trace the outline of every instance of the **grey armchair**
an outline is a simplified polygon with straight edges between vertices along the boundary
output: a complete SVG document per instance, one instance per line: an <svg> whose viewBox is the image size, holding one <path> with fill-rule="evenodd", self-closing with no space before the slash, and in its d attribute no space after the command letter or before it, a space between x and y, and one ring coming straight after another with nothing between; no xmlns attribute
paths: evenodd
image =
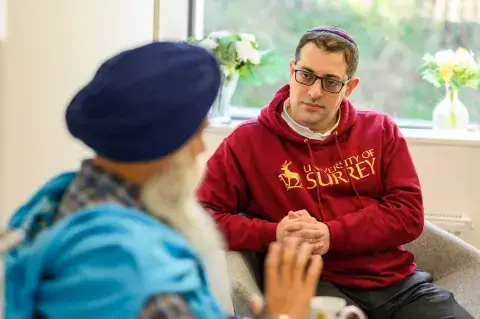
<svg viewBox="0 0 480 319"><path fill-rule="evenodd" d="M425 222L425 227L421 237L404 247L415 254L417 264L419 268L432 274L435 283L453 292L458 302L463 306L476 318L480 318L480 291L479 287L480 281L480 251L457 237L434 225L429 222ZM227 261L234 291L232 297L235 313L240 315L252 317L248 304L252 294L261 294L259 286L261 282L261 265L255 254L250 252L227 252Z"/></svg>

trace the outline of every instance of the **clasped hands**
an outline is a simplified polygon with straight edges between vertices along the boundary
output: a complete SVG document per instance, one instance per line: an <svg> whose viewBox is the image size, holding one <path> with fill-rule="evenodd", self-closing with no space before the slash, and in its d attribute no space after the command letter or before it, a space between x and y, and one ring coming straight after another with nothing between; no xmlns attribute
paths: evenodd
<svg viewBox="0 0 480 319"><path fill-rule="evenodd" d="M290 211L287 216L282 219L278 225L276 233L277 241L284 241L290 238L299 238L303 241L313 246L312 254L324 255L328 252L330 244L330 232L328 226L312 217L310 215L306 210Z"/></svg>

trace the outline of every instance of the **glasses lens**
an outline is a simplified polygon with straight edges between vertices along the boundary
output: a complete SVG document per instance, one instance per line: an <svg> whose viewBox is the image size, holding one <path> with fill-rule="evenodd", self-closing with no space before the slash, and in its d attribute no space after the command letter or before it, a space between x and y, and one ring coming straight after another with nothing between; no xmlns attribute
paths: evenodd
<svg viewBox="0 0 480 319"><path fill-rule="evenodd" d="M316 79L315 75L311 74L311 73L300 70L296 70L295 73L295 77L296 81L302 84L309 85L311 85Z"/></svg>
<svg viewBox="0 0 480 319"><path fill-rule="evenodd" d="M340 82L330 79L322 79L322 83L323 87L325 90L333 93L337 93L340 92L343 86L344 85Z"/></svg>

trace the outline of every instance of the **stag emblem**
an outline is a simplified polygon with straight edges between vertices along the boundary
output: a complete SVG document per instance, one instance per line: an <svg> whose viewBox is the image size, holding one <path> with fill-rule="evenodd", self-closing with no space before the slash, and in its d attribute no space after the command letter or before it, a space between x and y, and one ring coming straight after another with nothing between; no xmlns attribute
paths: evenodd
<svg viewBox="0 0 480 319"><path fill-rule="evenodd" d="M279 179L283 182L287 190L287 191L294 188L300 188L302 187L301 178L299 174L290 170L289 167L291 164L291 162L285 161L281 168L282 173L278 175Z"/></svg>

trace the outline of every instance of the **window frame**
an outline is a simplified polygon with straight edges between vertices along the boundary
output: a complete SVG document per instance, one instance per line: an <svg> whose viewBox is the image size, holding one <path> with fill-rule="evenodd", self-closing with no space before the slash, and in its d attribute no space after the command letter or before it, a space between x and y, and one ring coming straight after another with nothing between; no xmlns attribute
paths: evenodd
<svg viewBox="0 0 480 319"><path fill-rule="evenodd" d="M192 22L193 18L191 18L193 14L192 7L195 0L153 0L154 14L153 20L154 18L153 41L181 41L185 40L189 33L193 26L190 26Z"/></svg>

